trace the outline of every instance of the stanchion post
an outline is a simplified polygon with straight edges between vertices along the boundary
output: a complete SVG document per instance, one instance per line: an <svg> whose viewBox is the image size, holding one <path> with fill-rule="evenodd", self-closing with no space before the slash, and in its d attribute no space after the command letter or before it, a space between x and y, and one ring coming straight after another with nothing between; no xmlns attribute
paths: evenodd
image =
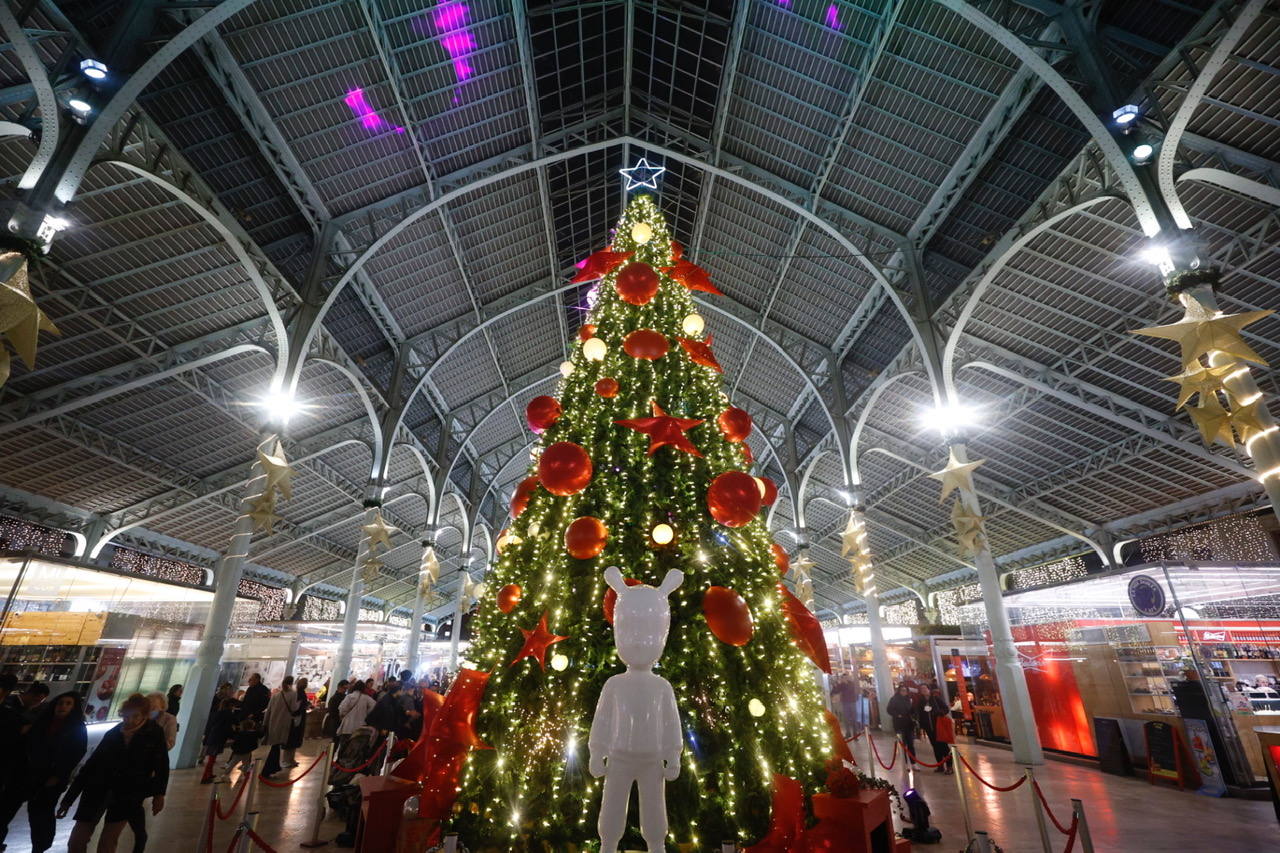
<svg viewBox="0 0 1280 853"><path fill-rule="evenodd" d="M388 775L391 769L391 754L395 743L396 737L394 732L389 732L385 744L385 751L383 755L381 771L378 775L384 776Z"/></svg>
<svg viewBox="0 0 1280 853"><path fill-rule="evenodd" d="M872 779L877 778L876 763L870 730L868 729L866 738L867 742L867 765L869 770L869 774Z"/></svg>
<svg viewBox="0 0 1280 853"><path fill-rule="evenodd" d="M242 830L252 829L256 828L257 815L255 802L258 784L258 759L254 758L250 761L248 781L245 783L248 787L244 794L245 801L242 814L241 826ZM238 848L239 853L249 853L251 842L247 831L242 831Z"/></svg>
<svg viewBox="0 0 1280 853"><path fill-rule="evenodd" d="M200 849L205 851L205 853L212 853L211 849L205 850L205 842L209 835L210 829L216 820L215 813L216 805L218 801L218 788L220 783L216 780L210 785L210 795L205 817L200 830L199 840Z"/></svg>
<svg viewBox="0 0 1280 853"><path fill-rule="evenodd" d="M1077 833L1083 853L1093 853L1094 850L1082 801L1078 799L1072 799L1073 814L1077 822Z"/></svg>
<svg viewBox="0 0 1280 853"><path fill-rule="evenodd" d="M1043 853L1054 853L1049 835L1047 823L1039 797L1033 772L1031 768L1027 766L1025 773L1027 784L1040 837Z"/></svg>
<svg viewBox="0 0 1280 853"><path fill-rule="evenodd" d="M320 826L326 812L326 794L333 763L336 757L335 750L335 744L331 741L326 751L321 776L321 780L318 790L315 809L312 818L309 839L300 845L305 848L315 848L326 846L328 842L319 840Z"/></svg>
<svg viewBox="0 0 1280 853"><path fill-rule="evenodd" d="M955 744L950 744L951 757L958 793L959 801L961 806L965 833L966 844L975 837L972 827L966 791L963 780L963 766L960 762L957 748ZM981 833L982 837L985 841L985 833Z"/></svg>
<svg viewBox="0 0 1280 853"><path fill-rule="evenodd" d="M973 845L975 853L991 853L991 844L988 835L985 831L977 831L973 837L974 845Z"/></svg>

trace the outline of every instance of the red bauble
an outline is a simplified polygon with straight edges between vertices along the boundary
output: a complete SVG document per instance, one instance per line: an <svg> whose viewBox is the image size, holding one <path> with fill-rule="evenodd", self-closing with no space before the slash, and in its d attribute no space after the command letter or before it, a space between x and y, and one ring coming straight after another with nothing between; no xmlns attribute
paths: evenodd
<svg viewBox="0 0 1280 853"><path fill-rule="evenodd" d="M650 329L639 329L632 332L624 339L623 348L626 353L634 358L653 360L661 358L667 353L669 346L667 339L657 331Z"/></svg>
<svg viewBox="0 0 1280 853"><path fill-rule="evenodd" d="M717 417L717 422L723 435L729 442L742 442L749 436L752 426L752 419L749 413L742 409L731 406L720 413Z"/></svg>
<svg viewBox="0 0 1280 853"><path fill-rule="evenodd" d="M525 478L518 484L511 500L511 518L517 518L526 508L539 483L537 475Z"/></svg>
<svg viewBox="0 0 1280 853"><path fill-rule="evenodd" d="M789 556L779 543L772 544L772 551L775 561L781 575L785 575L789 571L790 563Z"/></svg>
<svg viewBox="0 0 1280 853"><path fill-rule="evenodd" d="M507 614L511 613L518 605L522 597L522 588L516 584L508 584L500 589L497 596L497 603L499 608L502 613Z"/></svg>
<svg viewBox="0 0 1280 853"><path fill-rule="evenodd" d="M526 420L530 430L537 434L541 434L558 420L562 412L561 405L556 398L544 394L531 399L526 407Z"/></svg>
<svg viewBox="0 0 1280 853"><path fill-rule="evenodd" d="M571 556L580 559L592 559L602 552L608 541L608 528L596 517L584 516L576 519L566 529L564 538L566 549Z"/></svg>
<svg viewBox="0 0 1280 853"><path fill-rule="evenodd" d="M702 603L704 615L711 631L720 641L733 646L744 646L751 640L754 628L751 612L745 600L734 590L720 586L711 586L704 595Z"/></svg>
<svg viewBox="0 0 1280 853"><path fill-rule="evenodd" d="M717 476L712 482L708 490L706 499L708 508L713 518L725 526L733 528L741 527L749 523L759 511L761 506L761 496L754 477L741 471L728 471Z"/></svg>
<svg viewBox="0 0 1280 853"><path fill-rule="evenodd" d="M585 449L573 442L558 442L546 448L540 456L538 466L538 482L551 493L558 496L567 496L579 493L591 482L593 468L591 458Z"/></svg>
<svg viewBox="0 0 1280 853"><path fill-rule="evenodd" d="M655 270L648 264L641 262L633 262L620 269L615 282L615 287L620 297L627 303L638 306L647 304L659 290L659 279Z"/></svg>
<svg viewBox="0 0 1280 853"><path fill-rule="evenodd" d="M828 647L820 623L814 614L779 581L777 588L782 599L782 607L787 618L792 639L801 650L824 672L830 674L831 670Z"/></svg>
<svg viewBox="0 0 1280 853"><path fill-rule="evenodd" d="M593 324L583 324L578 331L578 336L579 340L584 342L590 338L595 336L597 327Z"/></svg>
<svg viewBox="0 0 1280 853"><path fill-rule="evenodd" d="M600 396L604 398L613 398L619 393L619 384L613 377L604 377L597 381L595 385L595 392Z"/></svg>
<svg viewBox="0 0 1280 853"><path fill-rule="evenodd" d="M764 488L764 493L762 497L762 506L771 506L776 501L778 494L778 490L776 485L770 478L761 476L759 479Z"/></svg>
<svg viewBox="0 0 1280 853"><path fill-rule="evenodd" d="M604 596L602 603L602 608L606 622L612 625L613 623L617 599L617 594L612 588L608 588ZM623 579L627 586L635 586L642 585L641 581L628 577Z"/></svg>

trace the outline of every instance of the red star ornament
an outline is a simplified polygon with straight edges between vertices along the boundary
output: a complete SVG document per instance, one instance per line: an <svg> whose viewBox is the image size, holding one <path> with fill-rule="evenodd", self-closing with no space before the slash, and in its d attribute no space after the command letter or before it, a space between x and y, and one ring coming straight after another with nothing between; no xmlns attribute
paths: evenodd
<svg viewBox="0 0 1280 853"><path fill-rule="evenodd" d="M592 281L605 277L624 263L632 256L633 252L615 252L607 247L592 254L577 265L580 271L571 279L569 283L578 283Z"/></svg>
<svg viewBox="0 0 1280 853"><path fill-rule="evenodd" d="M666 414L655 401L651 401L653 417L614 421L616 423L649 435L651 439L648 455L652 455L662 446L669 445L696 456L703 456L685 434L685 431L704 422L700 419L675 418Z"/></svg>
<svg viewBox="0 0 1280 853"><path fill-rule="evenodd" d="M705 342L682 338L678 338L679 342L691 360L698 364L712 369L718 373L723 373L723 369L714 356L710 348L712 341L710 334Z"/></svg>
<svg viewBox="0 0 1280 853"><path fill-rule="evenodd" d="M544 672L545 670L545 659L548 647L569 637L565 636L555 635L549 631L547 624L547 614L545 610L535 630L520 629L525 638L525 643L510 665L513 666L521 660L527 657L535 658Z"/></svg>
<svg viewBox="0 0 1280 853"><path fill-rule="evenodd" d="M662 268L670 277L690 290L705 292L714 295L724 295L710 280L708 273L701 267L681 258L672 266Z"/></svg>

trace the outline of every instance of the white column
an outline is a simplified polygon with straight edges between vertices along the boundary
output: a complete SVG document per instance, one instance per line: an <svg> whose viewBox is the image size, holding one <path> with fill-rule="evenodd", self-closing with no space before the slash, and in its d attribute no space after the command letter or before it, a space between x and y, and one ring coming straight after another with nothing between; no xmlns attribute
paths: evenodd
<svg viewBox="0 0 1280 853"><path fill-rule="evenodd" d="M868 620L873 663L874 679L880 711L881 729L887 731L892 731L891 720L887 709L888 703L894 692L886 645L883 635L878 594L874 591L866 591L863 596L867 606Z"/></svg>
<svg viewBox="0 0 1280 853"><path fill-rule="evenodd" d="M465 582L460 576L460 581L456 601L451 633L449 667L451 673L456 673L459 666L459 649L462 627L462 618L464 610Z"/></svg>
<svg viewBox="0 0 1280 853"><path fill-rule="evenodd" d="M294 671L296 667L298 654L301 640L300 633L292 639L286 660L285 675L295 675Z"/></svg>
<svg viewBox="0 0 1280 853"><path fill-rule="evenodd" d="M410 621L410 630L408 638L406 667L414 672L416 677L418 673L419 661L419 650L422 631L424 601L422 570L419 571ZM424 553L431 546L429 542L423 542Z"/></svg>
<svg viewBox="0 0 1280 853"><path fill-rule="evenodd" d="M333 683L352 675L351 666L356 633L364 587L362 575L362 566L368 553L368 538L362 534L358 548L348 593L342 633L331 676ZM362 526L373 523L379 507L371 505L366 507Z"/></svg>
<svg viewBox="0 0 1280 853"><path fill-rule="evenodd" d="M999 577L986 537L982 535L977 541L979 546L974 558L995 654L998 685L1015 761L1024 764L1042 764L1044 760L1024 673L1012 635L1010 624L1003 600ZM976 493L958 488L959 499L972 514L981 516L981 508ZM954 443L950 448L960 463L969 461L964 443Z"/></svg>
<svg viewBox="0 0 1280 853"><path fill-rule="evenodd" d="M248 514L254 501L263 493L265 482L261 466L255 461L251 469L250 479L246 485L230 543L214 578L215 590L203 636L196 654L196 661L188 673L179 715L179 736L174 761L176 767L190 767L198 764L202 737L215 691L222 658L230 626L238 588L253 532L253 522ZM271 433L260 442L259 449L269 454L274 448L277 437Z"/></svg>

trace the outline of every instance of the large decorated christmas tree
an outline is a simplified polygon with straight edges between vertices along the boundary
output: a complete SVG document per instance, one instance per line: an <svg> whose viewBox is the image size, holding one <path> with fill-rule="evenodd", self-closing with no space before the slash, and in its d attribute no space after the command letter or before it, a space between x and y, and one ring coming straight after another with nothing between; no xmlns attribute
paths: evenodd
<svg viewBox="0 0 1280 853"><path fill-rule="evenodd" d="M450 826L472 850L485 847L565 850L593 844L602 783L588 774L587 737L603 682L624 668L615 653L604 569L615 564L630 581L657 586L670 568L683 570L685 582L671 597L671 636L656 670L674 686L684 736L681 775L667 785L670 843L705 850L728 838L746 843L763 837L769 825L774 773L791 777L811 792L821 789L832 743L813 664L827 654L816 619L781 583L788 557L771 539L761 510L777 496L772 482L751 475L750 415L729 404L703 319L696 311L690 290L718 293L702 269L683 259L652 196L632 198L609 245L584 261L575 280L594 283L587 322L580 330L557 397L536 397L526 410L530 428L542 434L527 477L518 488L476 620L468 660L478 670L491 673L474 726L479 738L494 748L474 750L465 764ZM641 842L633 827L625 841L635 848Z"/></svg>

